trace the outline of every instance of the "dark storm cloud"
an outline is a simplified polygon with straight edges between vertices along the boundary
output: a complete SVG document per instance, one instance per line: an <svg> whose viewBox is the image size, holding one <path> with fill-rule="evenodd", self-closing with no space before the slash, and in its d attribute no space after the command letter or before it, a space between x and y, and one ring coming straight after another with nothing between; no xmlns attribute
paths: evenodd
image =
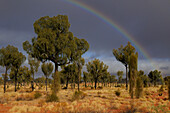
<svg viewBox="0 0 170 113"><path fill-rule="evenodd" d="M84 38L89 41L90 45L90 51L97 52L101 54L110 55L113 48L118 48L121 44L126 45L127 41L121 34L93 15L77 7L72 5L65 1L61 0L53 1L55 0L31 0L27 1L19 0L15 1L11 0L2 0L0 6L0 12L1 16L0 21L0 31L6 31L6 35L8 30L17 33L13 37L13 39L18 41L17 43L21 43L25 40L30 40L34 35L33 25L34 21L43 16L49 15L50 16L55 16L59 14L64 14L68 15L71 25L71 30L76 36L80 38ZM101 0L78 0L84 3L106 15L120 25L125 29L133 36L135 40L139 42L142 46L152 57L163 58L170 58L170 53L166 51L170 49L169 43L170 39L170 32L167 31L170 29L170 22L169 24L170 16L169 8L170 1L166 0L162 1L155 0L145 1L138 1L134 0L122 1L109 0L105 1ZM1 40L11 39L12 37L7 35L7 36L0 36ZM21 40L20 33L22 32L27 34L24 38L24 33ZM1 46L7 44L7 41L1 41ZM31 33L30 37L27 36ZM20 35L17 38L18 33ZM19 45L15 44L13 45Z"/></svg>
<svg viewBox="0 0 170 113"><path fill-rule="evenodd" d="M89 61L95 58L101 58L105 59L106 63L111 64L112 62L108 60L115 60L115 59L112 53L112 48L119 48L121 44L126 45L128 40L125 37L103 21L94 15L80 8L69 3L64 0L1 0L0 5L0 48L9 44L16 46L21 51L26 55L22 48L22 43L27 40L30 41L32 37L36 36L34 33L33 24L36 20L43 16L47 16L47 15L51 17L60 14L68 15L71 26L70 31L72 31L76 37L80 38L84 38L90 43L90 48L88 54L85 58ZM120 0L72 0L75 1L79 1L85 4L102 13L126 30L144 49L153 59L158 58L163 60L156 64L163 67L167 66L165 61L162 61L166 58L170 58L170 48L169 44L170 40L170 21L170 0L139 0L141 1L133 0L128 0L124 1ZM148 70L144 67L146 67L147 61L141 64L142 69ZM139 58L142 59L143 57L142 53L139 53ZM122 68L121 66L117 66L116 71ZM117 62L113 65L116 66ZM117 73L114 70L113 73ZM168 71L165 72L168 73Z"/></svg>
<svg viewBox="0 0 170 113"><path fill-rule="evenodd" d="M170 52L167 52L170 48L169 44L170 40L170 31L169 33L170 25L170 21L169 23L170 17L170 9L169 4L170 6L170 1L168 0L162 0L164 1L156 0L151 0L147 1L143 0L141 1L133 0L123 1L107 0L107 2L102 0L98 0L97 2L94 0L87 0L86 3L100 11L109 17L124 28L124 29L128 31L128 33L132 35L134 38L151 56L151 57L160 58L170 58ZM120 41L115 40L115 38L106 45L109 45L116 43L114 42L118 43ZM86 1L82 0L80 1L84 2Z"/></svg>

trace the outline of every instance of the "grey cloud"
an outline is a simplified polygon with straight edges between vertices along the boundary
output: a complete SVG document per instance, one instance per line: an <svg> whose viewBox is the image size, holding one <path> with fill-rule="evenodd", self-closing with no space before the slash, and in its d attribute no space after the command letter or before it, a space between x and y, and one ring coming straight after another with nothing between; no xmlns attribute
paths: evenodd
<svg viewBox="0 0 170 113"><path fill-rule="evenodd" d="M160 67L161 70L168 70L169 68L169 66L164 66L166 67Z"/></svg>
<svg viewBox="0 0 170 113"><path fill-rule="evenodd" d="M90 46L89 53L94 53L85 59L88 61L95 58L105 58L110 57L115 58L112 54L112 48L119 48L121 44L126 45L128 40L124 37L118 32L110 26L94 15L90 13L63 0L56 0L58 1L50 0L29 0L25 1L21 0L13 1L15 0L1 0L0 9L1 18L0 19L0 48L9 44L16 46L26 55L22 48L22 42L28 40L30 41L32 37L36 36L34 33L33 25L34 21L43 16L55 16L59 14L65 14L69 16L69 20L71 24L70 30L79 38L85 38L89 42ZM170 1L168 0L161 1L159 0L142 1L130 0L126 1L114 0L78 0L85 4L102 13L111 19L116 23L126 30L127 32L133 36L134 40L136 40L152 58L152 59L159 58L161 59L170 58L170 52L168 52L170 48L169 44L170 40L170 31L169 33L170 25L169 21L170 17L169 7ZM150 70L150 66L145 62L140 62L142 67L146 69ZM139 53L139 59L142 61L143 56L142 53Z"/></svg>

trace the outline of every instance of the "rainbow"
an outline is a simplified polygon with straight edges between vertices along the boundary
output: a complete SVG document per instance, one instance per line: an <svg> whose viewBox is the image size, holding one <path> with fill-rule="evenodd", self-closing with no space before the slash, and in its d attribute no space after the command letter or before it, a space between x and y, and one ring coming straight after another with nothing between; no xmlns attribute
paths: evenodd
<svg viewBox="0 0 170 113"><path fill-rule="evenodd" d="M135 42L135 39L124 29L119 25L112 19L108 18L107 16L93 8L84 3L81 2L77 0L62 0L64 1L71 4L84 10L90 13L98 18L110 26L115 30L121 34L121 35L132 43L146 59L150 61L153 67L151 56L150 58L150 56L136 40Z"/></svg>

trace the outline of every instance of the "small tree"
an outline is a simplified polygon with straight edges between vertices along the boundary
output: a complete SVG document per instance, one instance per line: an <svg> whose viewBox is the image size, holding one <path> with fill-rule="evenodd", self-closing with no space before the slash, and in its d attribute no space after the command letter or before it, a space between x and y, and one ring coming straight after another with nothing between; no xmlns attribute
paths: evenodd
<svg viewBox="0 0 170 113"><path fill-rule="evenodd" d="M169 99L170 101L170 77L168 80L168 85L167 83L168 87L168 91Z"/></svg>
<svg viewBox="0 0 170 113"><path fill-rule="evenodd" d="M12 46L9 45L5 48L0 49L0 65L4 67L5 67L5 71L4 82L4 94L6 91L6 84L7 72L10 68L11 67L12 57L11 59L12 55L12 51L15 50L16 52L16 48Z"/></svg>
<svg viewBox="0 0 170 113"><path fill-rule="evenodd" d="M24 66L22 67L20 67L16 76L17 78L18 85L19 87L19 83L24 83L25 86L26 81L28 83L30 81L31 77L31 71L27 68L29 67ZM14 69L12 66L11 71L9 75L10 79L13 81L15 81L15 70L16 72L15 67Z"/></svg>
<svg viewBox="0 0 170 113"><path fill-rule="evenodd" d="M117 74L119 79L119 83L121 83L123 76L123 71L118 71Z"/></svg>
<svg viewBox="0 0 170 113"><path fill-rule="evenodd" d="M124 48L121 44L121 47L116 50L117 49L113 49L113 54L118 61L119 61L125 66L126 70L126 90L128 90L128 68L130 61L129 62L131 54L134 53L135 53L136 50L135 49L131 44L129 41L128 43Z"/></svg>
<svg viewBox="0 0 170 113"><path fill-rule="evenodd" d="M95 84L95 90L97 86L96 87L97 83L97 82L100 76L101 76L105 73L107 73L108 66L106 65L102 62L101 63L99 59L96 59L94 60L90 62L89 61L87 65L86 63L87 71L88 71L90 76L92 76L93 80L94 78Z"/></svg>
<svg viewBox="0 0 170 113"><path fill-rule="evenodd" d="M41 66L42 71L44 74L46 78L46 92L47 90L47 84L48 78L52 72L53 70L53 64L51 63L43 63Z"/></svg>
<svg viewBox="0 0 170 113"><path fill-rule="evenodd" d="M83 66L85 62L84 58L79 57L81 58L76 61L77 67L77 74L76 72L77 76L78 80L77 78L78 84L78 92L80 90L79 87L80 82L81 78L81 71Z"/></svg>
<svg viewBox="0 0 170 113"><path fill-rule="evenodd" d="M106 82L107 82L111 81L109 79L110 74L111 73L108 72L104 73L99 77L102 82L102 85L106 86Z"/></svg>
<svg viewBox="0 0 170 113"><path fill-rule="evenodd" d="M136 98L140 98L142 96L143 88L143 83L142 79L138 74L136 81L136 87L135 92Z"/></svg>
<svg viewBox="0 0 170 113"><path fill-rule="evenodd" d="M63 75L63 77L66 81L66 90L68 88L68 84L70 80L74 80L75 78L74 77L74 73L76 69L76 67L75 63L71 64L70 64L66 66L65 66L61 72Z"/></svg>
<svg viewBox="0 0 170 113"><path fill-rule="evenodd" d="M115 75L111 75L110 78L110 83L113 83L113 87L116 81L116 76Z"/></svg>
<svg viewBox="0 0 170 113"><path fill-rule="evenodd" d="M131 98L133 98L135 93L136 79L138 72L137 71L137 67L138 59L137 61L138 57L138 54L136 53L137 54L132 54L130 57L129 69L129 73L130 87L129 92L131 96Z"/></svg>
<svg viewBox="0 0 170 113"><path fill-rule="evenodd" d="M85 87L87 87L87 82L89 77L87 76L89 76L87 72L84 71L83 74L83 79L85 83Z"/></svg>
<svg viewBox="0 0 170 113"><path fill-rule="evenodd" d="M13 46L8 45L6 48L4 48L0 49L0 65L1 65L6 68L4 80L4 94L6 90L6 82L7 72L12 66L15 70L15 92L16 90L17 77L18 70L22 64L25 60L26 58L22 53L17 50L19 49Z"/></svg>
<svg viewBox="0 0 170 113"><path fill-rule="evenodd" d="M31 83L32 87L32 92L34 89L34 78L35 72L38 72L38 68L40 64L40 61L36 58L34 58L30 55L28 55L28 63L30 66L31 73L32 75L32 79Z"/></svg>
<svg viewBox="0 0 170 113"><path fill-rule="evenodd" d="M150 82L154 84L154 86L156 86L156 82L160 79L161 79L162 75L161 76L161 71L155 70L153 71L151 71L148 75L149 79L150 77Z"/></svg>

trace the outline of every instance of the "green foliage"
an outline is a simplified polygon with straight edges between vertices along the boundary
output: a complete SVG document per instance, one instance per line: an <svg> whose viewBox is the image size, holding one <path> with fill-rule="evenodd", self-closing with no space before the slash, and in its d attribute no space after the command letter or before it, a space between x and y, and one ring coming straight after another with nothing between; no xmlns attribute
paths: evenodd
<svg viewBox="0 0 170 113"><path fill-rule="evenodd" d="M153 85L156 86L156 82L161 79L162 75L161 76L161 71L155 70L153 71L151 71L148 75L149 79L150 77L150 82L155 84Z"/></svg>
<svg viewBox="0 0 170 113"><path fill-rule="evenodd" d="M92 76L93 80L94 78L95 84L95 88L96 90L96 85L99 78L101 76L104 74L105 74L109 73L107 72L108 66L102 62L101 63L99 59L96 59L94 60L90 62L89 61L87 65L86 63L87 71L89 72L89 76Z"/></svg>
<svg viewBox="0 0 170 113"><path fill-rule="evenodd" d="M170 99L170 79L168 79L168 85L167 83L168 89L169 101Z"/></svg>
<svg viewBox="0 0 170 113"><path fill-rule="evenodd" d="M117 74L119 78L119 82L123 81L122 80L123 75L123 71L118 71Z"/></svg>
<svg viewBox="0 0 170 113"><path fill-rule="evenodd" d="M132 53L134 54L136 50L135 49L131 44L129 41L128 43L124 48L122 44L121 47L116 50L117 49L113 49L113 54L118 61L119 61L125 66L126 70L126 89L128 89L127 80L127 69L129 65L130 61L130 57Z"/></svg>
<svg viewBox="0 0 170 113"><path fill-rule="evenodd" d="M110 79L110 73L108 72L106 72L102 74L99 78L99 80L101 80L103 85L104 82L104 85L107 81L109 84L110 80L109 77Z"/></svg>
<svg viewBox="0 0 170 113"><path fill-rule="evenodd" d="M55 93L51 93L53 94L47 95L46 100L46 102L58 102L59 100L59 99Z"/></svg>
<svg viewBox="0 0 170 113"><path fill-rule="evenodd" d="M42 71L46 77L46 92L47 90L47 86L48 78L52 72L53 70L53 64L51 63L43 63L41 66Z"/></svg>
<svg viewBox="0 0 170 113"><path fill-rule="evenodd" d="M39 92L35 92L34 97L36 99L42 96L43 95Z"/></svg>
<svg viewBox="0 0 170 113"><path fill-rule="evenodd" d="M77 100L82 99L86 96L85 93L84 93L81 91L75 91L73 95L71 100L73 101Z"/></svg>
<svg viewBox="0 0 170 113"><path fill-rule="evenodd" d="M165 86L166 85L168 84L168 79L170 79L170 76L168 76L164 77Z"/></svg>
<svg viewBox="0 0 170 113"><path fill-rule="evenodd" d="M84 71L83 74L83 79L85 83L85 87L87 87L87 85L86 84L89 79L89 74L88 73Z"/></svg>
<svg viewBox="0 0 170 113"><path fill-rule="evenodd" d="M129 91L131 98L133 98L135 93L136 78L138 74L137 69L138 57L138 53L134 54L134 53L130 56L129 71L129 80L130 84L129 82L130 86Z"/></svg>
<svg viewBox="0 0 170 113"><path fill-rule="evenodd" d="M51 63L43 63L41 66L42 71L46 77L50 77L48 76L52 73L53 69L53 64Z"/></svg>
<svg viewBox="0 0 170 113"><path fill-rule="evenodd" d="M121 93L119 89L115 91L116 96L120 96Z"/></svg>
<svg viewBox="0 0 170 113"><path fill-rule="evenodd" d="M140 76L138 76L136 80L136 87L135 92L136 98L140 98L142 96L143 90L143 82Z"/></svg>
<svg viewBox="0 0 170 113"><path fill-rule="evenodd" d="M52 61L55 65L55 75L53 75L57 77L52 77L55 79L54 82L55 84L52 85L55 87L60 87L60 74L58 74L58 68L59 66L63 66L80 58L81 55L87 51L89 47L88 42L84 39L77 39L79 38L73 36L73 33L69 31L70 25L68 18L66 15L57 15L59 16L50 17L48 16L42 17L36 21L35 20L34 26L34 30L37 35L38 36L32 39L32 44L31 44L27 41L26 40L23 44L23 49L30 55L34 57L43 62L48 61L46 60ZM59 90L54 90L57 91Z"/></svg>
<svg viewBox="0 0 170 113"><path fill-rule="evenodd" d="M32 92L34 89L34 76L35 72L39 71L38 70L39 64L40 66L40 62L37 58L33 58L32 55L28 55L28 63L30 66L30 68L32 76L32 81L31 79L32 85Z"/></svg>
<svg viewBox="0 0 170 113"><path fill-rule="evenodd" d="M0 79L0 85L3 84L3 80L1 76Z"/></svg>
<svg viewBox="0 0 170 113"><path fill-rule="evenodd" d="M98 89L103 89L103 87L102 86L98 86Z"/></svg>
<svg viewBox="0 0 170 113"><path fill-rule="evenodd" d="M68 88L68 84L70 80L74 81L75 79L75 75L77 71L77 67L75 63L71 64L70 64L64 67L61 72L62 75L61 76L64 80L65 83L66 81L66 90Z"/></svg>
<svg viewBox="0 0 170 113"><path fill-rule="evenodd" d="M27 82L27 83L30 82L31 78L31 72L28 67L24 66L22 67L20 67L16 76L17 77L17 81L22 83L23 81L24 83ZM12 81L16 80L15 79L15 70L16 72L15 68L12 68L10 73L9 76Z"/></svg>
<svg viewBox="0 0 170 113"><path fill-rule="evenodd" d="M6 82L7 72L12 66L15 70L15 78L17 78L16 77L18 70L22 64L26 59L26 58L22 53L17 50L19 49L13 46L8 45L5 49L4 46L1 50L0 48L0 65L6 68L5 72L4 83L4 94L6 90ZM18 80L15 79L15 85L17 81ZM15 92L16 90L16 85L15 86Z"/></svg>

